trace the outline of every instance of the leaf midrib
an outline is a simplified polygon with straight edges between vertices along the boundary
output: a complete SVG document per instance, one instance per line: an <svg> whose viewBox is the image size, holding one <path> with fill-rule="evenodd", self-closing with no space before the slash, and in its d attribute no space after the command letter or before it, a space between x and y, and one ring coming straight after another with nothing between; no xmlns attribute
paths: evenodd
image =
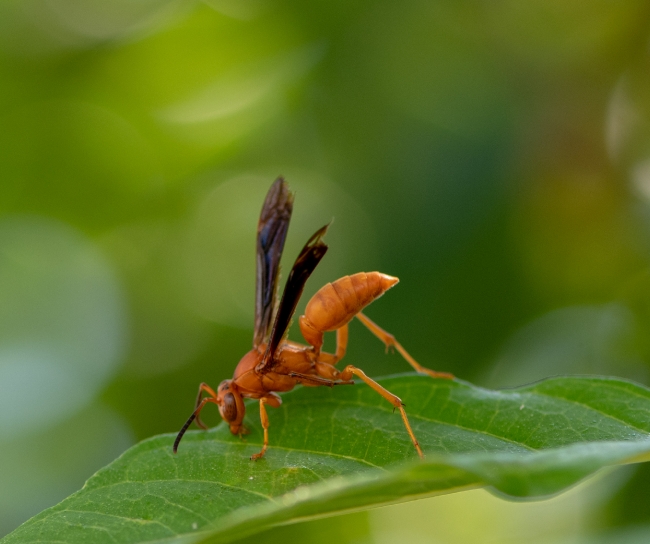
<svg viewBox="0 0 650 544"><path fill-rule="evenodd" d="M415 414L407 414L410 420L417 420L430 423L435 423L443 426L461 429L467 431L492 437L505 443L513 444L534 452L540 450L527 445L489 432L484 430L470 428L456 423L452 423ZM380 405L373 405L357 401L343 400L341 401L319 400L320 404L329 404L339 406L343 404L368 408L373 409L377 409L392 415L393 412ZM309 402L292 402L292 405L309 405ZM364 462L365 460L348 457L349 459ZM300 449L294 451L309 451ZM376 466L371 463L365 462L372 466ZM277 447L272 444L269 447ZM225 443L231 444L230 441ZM378 466L376 468L383 468Z"/></svg>
<svg viewBox="0 0 650 544"><path fill-rule="evenodd" d="M555 396L543 391L532 388L522 391L513 391L512 395L518 395L524 398L532 396L540 396L573 405L579 406L589 411L641 433L645 435L650 435L649 431L591 406L582 402L559 395ZM446 426L486 435L501 441L519 446L531 452L541 451L546 448L535 448L526 444L481 429L466 427L466 426L416 414L411 415L407 414L412 419ZM319 399L320 404L334 405L338 407L345 405L356 406L383 411L388 414L394 413L382 404L371 405L358 400L344 399L339 400ZM292 401L292 405L310 405L309 401ZM635 397L648 401L648 397L635 393ZM503 393L505 399L512 400L512 396L507 393ZM471 389L483 391L483 388L469 385ZM612 387L623 392L628 392L623 388L616 386ZM493 393L502 393L485 390L491 393L490 397L494 397ZM428 399L434 397L433 392ZM352 459L364 462L361 459ZM496 410L493 417L497 416Z"/></svg>

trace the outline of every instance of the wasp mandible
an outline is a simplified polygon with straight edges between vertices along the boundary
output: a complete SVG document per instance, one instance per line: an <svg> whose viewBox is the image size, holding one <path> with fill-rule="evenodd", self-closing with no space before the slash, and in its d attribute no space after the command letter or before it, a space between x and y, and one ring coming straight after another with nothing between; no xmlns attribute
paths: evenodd
<svg viewBox="0 0 650 544"><path fill-rule="evenodd" d="M194 411L178 434L173 446L174 454L184 434L194 420L203 430L208 428L200 419L200 413L207 403L217 404L221 417L228 423L232 434L244 434L245 398L259 399L260 417L264 433L262 450L251 457L253 461L262 458L267 450L269 423L266 406L279 407L282 401L277 393L292 390L298 383L307 386L328 386L354 384L352 377L357 376L399 410L406 429L420 457L424 456L409 422L401 399L384 388L355 366L349 364L341 371L334 366L345 356L348 340L348 324L355 316L389 348L395 348L416 371L437 378L453 379L453 375L428 369L417 363L395 338L360 312L398 282L398 278L378 272L362 272L341 278L324 286L311 298L299 320L299 328L309 346L288 340L286 334L306 282L329 248L322 240L329 225L322 226L306 243L295 262L289 275L279 305L276 300L279 265L292 213L294 197L283 178L278 178L270 188L263 205L257 229L257 251L255 317L253 349L243 356L236 368L232 379L222 381L216 391L204 382L200 384ZM333 354L322 351L324 332L336 331L336 350Z"/></svg>

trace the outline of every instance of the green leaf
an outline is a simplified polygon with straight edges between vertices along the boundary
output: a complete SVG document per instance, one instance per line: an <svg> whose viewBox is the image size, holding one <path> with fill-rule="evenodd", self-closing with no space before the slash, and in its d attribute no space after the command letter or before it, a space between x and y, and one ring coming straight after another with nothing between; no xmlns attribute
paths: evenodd
<svg viewBox="0 0 650 544"><path fill-rule="evenodd" d="M248 457L261 449L261 432L256 404L248 405L251 434L244 440L232 435L223 424L208 432L188 432L176 455L171 454L174 435L160 435L138 444L90 479L83 489L56 506L39 514L2 540L3 544L32 541L65 543L166 542L170 543L229 542L277 524L482 486L508 497L538 498L558 493L605 466L650 459L650 389L617 379L567 377L551 379L514 390L490 391L459 381L436 380L411 374L380 379L383 386L403 398L414 430L427 456L425 461L419 460L398 415L389 404L365 385L327 389L300 388L284 395L281 409L270 409L270 447L265 459L253 463Z"/></svg>

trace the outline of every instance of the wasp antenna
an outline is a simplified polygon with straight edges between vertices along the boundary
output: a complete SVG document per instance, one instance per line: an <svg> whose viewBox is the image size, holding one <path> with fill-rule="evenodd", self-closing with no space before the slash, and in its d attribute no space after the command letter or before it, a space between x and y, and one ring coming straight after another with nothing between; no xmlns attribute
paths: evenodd
<svg viewBox="0 0 650 544"><path fill-rule="evenodd" d="M197 412L195 410L183 426L177 436L174 443L173 448L173 453L176 454L180 442L185 433L191 424L197 416Z"/></svg>

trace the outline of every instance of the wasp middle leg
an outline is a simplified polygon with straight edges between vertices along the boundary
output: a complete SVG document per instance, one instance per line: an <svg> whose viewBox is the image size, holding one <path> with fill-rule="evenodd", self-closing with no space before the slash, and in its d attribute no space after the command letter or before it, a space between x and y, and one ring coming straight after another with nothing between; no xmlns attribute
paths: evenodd
<svg viewBox="0 0 650 544"><path fill-rule="evenodd" d="M325 381L331 381L332 385L349 383L353 376L357 376L374 390L391 403L396 408L400 411L401 416L406 429L419 456L424 459L424 454L414 433L404 409L404 405L400 398L383 387L378 383L369 377L360 369L352 365L347 365L343 371L338 370L333 366L326 363L316 363L316 371L323 377Z"/></svg>
<svg viewBox="0 0 650 544"><path fill-rule="evenodd" d="M349 364L339 375L342 380L350 379L352 375L356 375L374 390L387 400L396 408L399 410L405 427L420 458L424 458L424 454L414 433L409 422L408 418L404 409L404 405L400 398L395 395L370 378L360 369Z"/></svg>

